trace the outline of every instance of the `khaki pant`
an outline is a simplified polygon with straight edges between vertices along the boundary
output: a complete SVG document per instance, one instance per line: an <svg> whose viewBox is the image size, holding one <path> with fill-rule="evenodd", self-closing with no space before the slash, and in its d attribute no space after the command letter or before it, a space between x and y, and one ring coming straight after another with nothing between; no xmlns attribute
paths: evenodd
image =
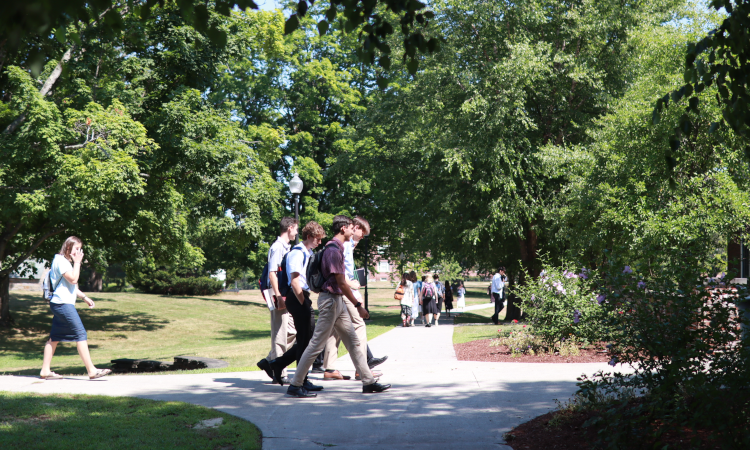
<svg viewBox="0 0 750 450"><path fill-rule="evenodd" d="M354 304L344 296L342 296L344 302L350 315L355 332L359 340L359 346L366 359L367 351L367 337L365 323L359 314ZM336 370L336 364L338 357L338 351L341 338L334 332L329 338L326 343L323 367L328 370Z"/></svg>
<svg viewBox="0 0 750 450"><path fill-rule="evenodd" d="M340 336L351 357L356 370L360 375L364 385L373 384L375 380L367 364L366 355L361 349L360 343L351 321L351 316L345 304L343 296L322 292L318 298L318 317L313 336L298 365L291 384L295 386L302 386L310 368L319 353L323 351L327 341L334 331Z"/></svg>
<svg viewBox="0 0 750 450"><path fill-rule="evenodd" d="M266 358L267 362L280 357L293 346L296 340L296 329L291 315L287 309L270 311L271 317L271 350ZM286 368L281 374L286 377Z"/></svg>

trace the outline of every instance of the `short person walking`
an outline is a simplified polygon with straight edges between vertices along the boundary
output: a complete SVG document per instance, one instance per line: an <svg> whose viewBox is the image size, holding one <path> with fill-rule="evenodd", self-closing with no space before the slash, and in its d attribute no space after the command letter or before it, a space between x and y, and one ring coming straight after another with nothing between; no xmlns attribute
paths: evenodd
<svg viewBox="0 0 750 450"><path fill-rule="evenodd" d="M424 317L425 326L430 328L433 315L439 313L437 309L437 303L438 289L434 282L433 275L427 275L419 294L421 304Z"/></svg>
<svg viewBox="0 0 750 450"><path fill-rule="evenodd" d="M402 323L403 327L407 327L410 326L413 320L412 315L412 311L414 292L413 285L409 278L409 273L403 273L401 281L397 294L402 290L400 302ZM398 296L394 297L398 299Z"/></svg>
<svg viewBox="0 0 750 450"><path fill-rule="evenodd" d="M78 237L71 236L64 242L60 251L53 259L50 272L50 284L49 289L54 291L50 302L50 308L53 314L53 320L49 339L46 343L44 349L43 365L39 376L44 379L61 379L61 376L51 371L51 362L58 343L63 342L76 342L78 352L84 363L90 379L99 378L111 373L110 369L97 369L91 361L87 341L87 334L75 307L76 297L81 298L88 304L89 308L94 308L95 303L77 288L80 271L80 266L83 259L82 242Z"/></svg>
<svg viewBox="0 0 750 450"><path fill-rule="evenodd" d="M465 304L465 298L466 290L464 286L463 281L459 281L458 283L457 292L458 298L457 303L457 307L456 309L460 312L464 312Z"/></svg>

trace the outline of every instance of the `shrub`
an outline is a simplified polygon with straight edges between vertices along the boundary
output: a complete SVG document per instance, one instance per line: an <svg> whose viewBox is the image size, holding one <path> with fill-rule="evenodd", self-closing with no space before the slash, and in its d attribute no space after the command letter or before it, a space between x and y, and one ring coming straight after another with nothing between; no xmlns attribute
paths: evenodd
<svg viewBox="0 0 750 450"><path fill-rule="evenodd" d="M210 277L200 276L201 277L189 276L182 277L162 269L151 273L140 273L133 277L132 283L134 287L145 292L150 293L166 295L213 295L222 291L223 287L223 283Z"/></svg>
<svg viewBox="0 0 750 450"><path fill-rule="evenodd" d="M553 351L557 348L569 347L572 341L583 344L605 341L609 339L607 322L610 312L600 306L595 289L597 285L597 277L595 272L584 269L577 271L563 270L547 265L539 278L517 288L515 293L521 300L523 309L532 327L532 333L540 338L547 351Z"/></svg>
<svg viewBox="0 0 750 450"><path fill-rule="evenodd" d="M534 355L540 351L542 347L541 339L530 332L524 327L523 329L504 333L500 330L498 330L499 337L491 341L491 346L499 346L503 345L509 348L512 357L516 357L525 354Z"/></svg>
<svg viewBox="0 0 750 450"><path fill-rule="evenodd" d="M740 340L739 319L735 304L748 296L745 286L732 286L719 279L708 279L688 264L681 267L676 264L664 268L652 267L642 270L610 262L608 275L601 280L599 292L602 310L606 311L613 344L611 366L620 363L630 365L635 371L625 374L598 373L594 378L581 380L577 395L591 404L609 398L614 400L601 410L602 416L598 421L600 445L609 448L662 448L667 442L660 441L666 432L679 433L684 429L708 431L724 448L750 448L750 392L748 388L748 345ZM638 399L622 399L622 392L638 393ZM690 261L688 256L680 261Z"/></svg>

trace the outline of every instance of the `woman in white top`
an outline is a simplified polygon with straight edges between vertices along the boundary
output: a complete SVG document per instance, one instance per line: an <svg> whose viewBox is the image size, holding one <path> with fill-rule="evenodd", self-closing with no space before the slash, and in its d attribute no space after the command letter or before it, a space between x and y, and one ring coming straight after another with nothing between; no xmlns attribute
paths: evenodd
<svg viewBox="0 0 750 450"><path fill-rule="evenodd" d="M466 291L464 285L462 281L459 281L458 287L457 291L458 297L456 308L459 312L464 312L465 304L465 295Z"/></svg>
<svg viewBox="0 0 750 450"><path fill-rule="evenodd" d="M403 327L407 327L411 325L412 321L412 310L414 294L414 290L412 282L409 279L409 274L402 274L402 279L400 284L404 289L403 297L400 302L402 322Z"/></svg>
<svg viewBox="0 0 750 450"><path fill-rule="evenodd" d="M87 341L87 335L75 307L76 298L82 298L90 308L94 308L94 302L78 289L77 285L80 274L81 261L83 261L82 242L77 236L70 236L63 244L60 251L53 259L50 271L50 284L47 288L54 293L50 301L50 308L53 314L53 320L49 339L45 345L43 364L40 374L41 379L61 379L63 377L51 371L51 361L57 346L58 342L76 342L77 348L87 370L90 379L96 379L111 373L110 369L99 370L94 366L90 356Z"/></svg>

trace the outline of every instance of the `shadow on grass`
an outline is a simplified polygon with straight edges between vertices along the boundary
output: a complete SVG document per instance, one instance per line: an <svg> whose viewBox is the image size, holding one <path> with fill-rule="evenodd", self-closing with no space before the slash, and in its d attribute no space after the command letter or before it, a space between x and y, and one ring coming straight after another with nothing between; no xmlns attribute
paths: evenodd
<svg viewBox="0 0 750 450"><path fill-rule="evenodd" d="M179 297L171 296L171 298L182 298L186 299L207 301L214 302L219 302L234 306L243 306L267 309L266 305L258 302L254 302L241 300L235 300L218 298L204 297Z"/></svg>
<svg viewBox="0 0 750 450"><path fill-rule="evenodd" d="M12 295L10 305L16 323L14 328L0 329L0 354L13 353L14 357L26 360L34 360L41 359L44 342L48 339L52 321L52 315L47 301L39 297L26 295ZM139 331L154 331L165 327L170 321L142 312L136 312L125 314L114 309L105 308L90 309L78 309L86 331L100 331L124 333ZM59 345L56 351L56 355L76 355L77 351L74 343L64 343ZM96 345L89 344L89 349L97 349Z"/></svg>
<svg viewBox="0 0 750 450"><path fill-rule="evenodd" d="M219 338L217 340L240 341L246 341L265 338L270 338L270 330L257 330L235 329L231 329L229 330L221 330L220 333L226 336Z"/></svg>

